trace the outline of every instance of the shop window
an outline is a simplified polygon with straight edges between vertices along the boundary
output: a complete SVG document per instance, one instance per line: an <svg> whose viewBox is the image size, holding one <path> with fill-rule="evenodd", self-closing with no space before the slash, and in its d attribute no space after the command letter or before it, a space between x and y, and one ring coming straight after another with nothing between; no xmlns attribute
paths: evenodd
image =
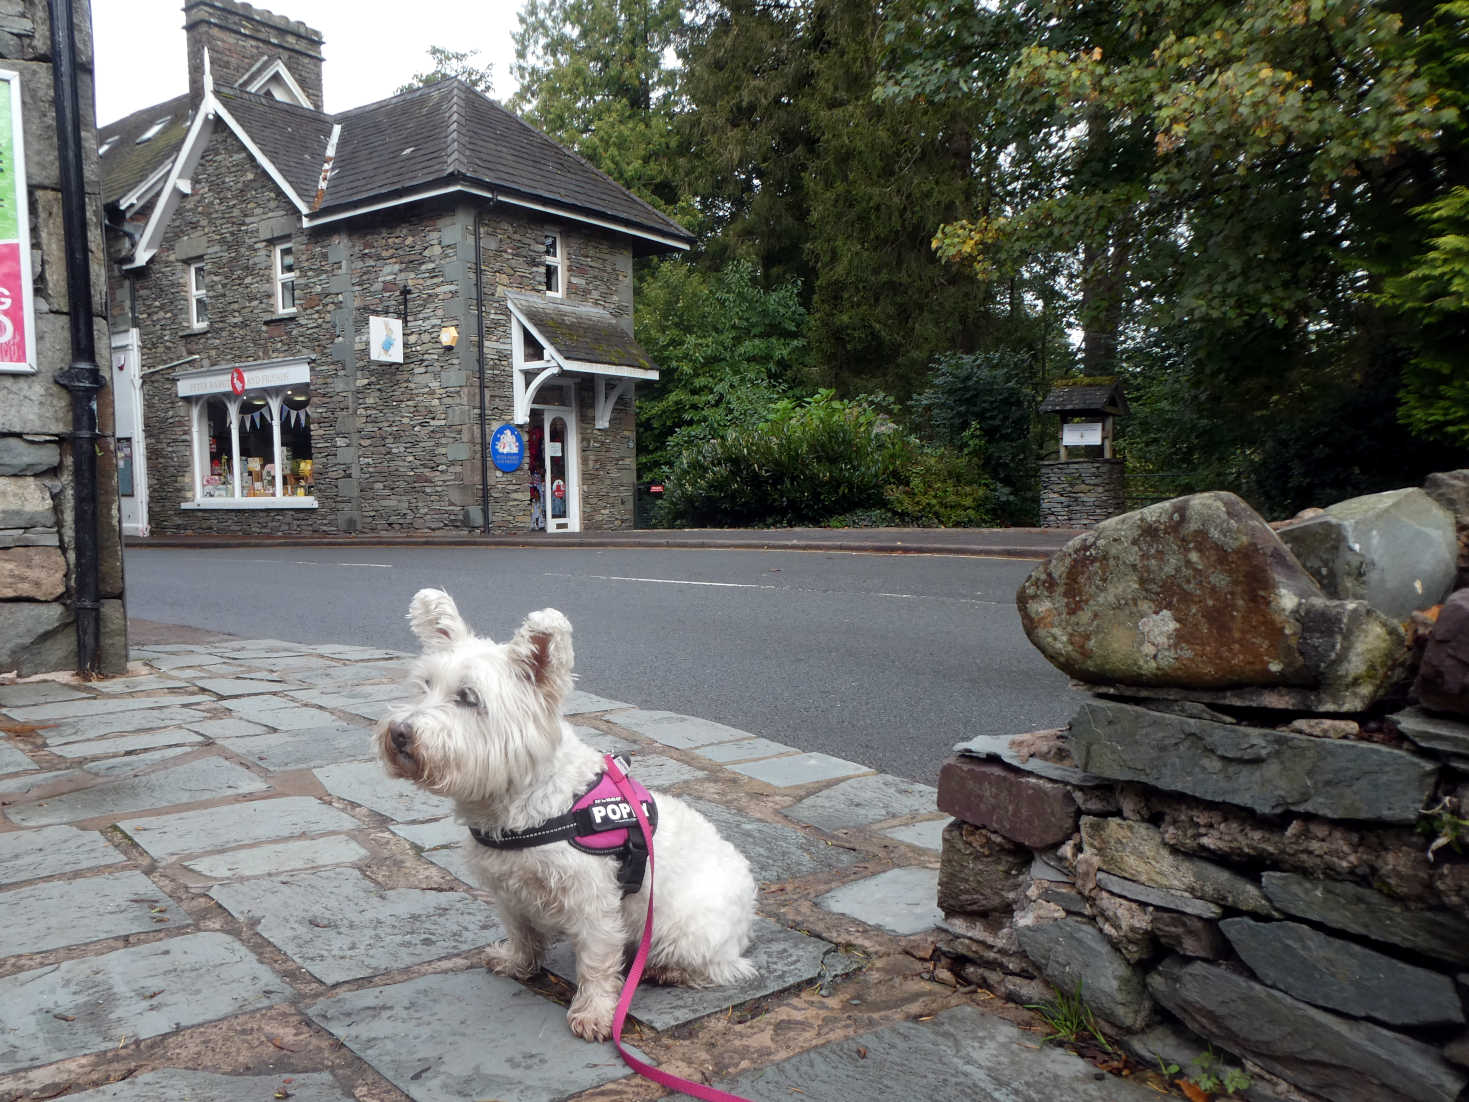
<svg viewBox="0 0 1469 1102"><path fill-rule="evenodd" d="M547 295L558 297L563 296L564 270L562 244L560 234L548 232L545 236L545 290Z"/></svg>
<svg viewBox="0 0 1469 1102"><path fill-rule="evenodd" d="M294 314L296 310L295 281L296 275L294 267L293 246L288 243L276 245L274 249L274 265L275 309L278 314Z"/></svg>
<svg viewBox="0 0 1469 1102"><path fill-rule="evenodd" d="M201 262L190 265L188 271L189 323L192 328L202 328L208 325L207 294L205 284L205 264Z"/></svg>
<svg viewBox="0 0 1469 1102"><path fill-rule="evenodd" d="M198 481L201 499L292 499L291 504L306 504L295 499L314 498L314 468L310 427L310 384L295 385L247 391L241 396L212 396L195 400L195 454L200 465Z"/></svg>

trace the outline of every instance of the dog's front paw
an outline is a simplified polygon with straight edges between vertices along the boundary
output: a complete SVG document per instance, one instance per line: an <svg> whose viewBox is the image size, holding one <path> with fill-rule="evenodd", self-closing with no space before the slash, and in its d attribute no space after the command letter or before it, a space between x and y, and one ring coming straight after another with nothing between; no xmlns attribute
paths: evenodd
<svg viewBox="0 0 1469 1102"><path fill-rule="evenodd" d="M486 948L486 966L495 974L519 980L525 980L536 974L540 968L540 962L532 956L518 950L512 942L507 939L493 943Z"/></svg>
<svg viewBox="0 0 1469 1102"><path fill-rule="evenodd" d="M589 1042L600 1042L608 1040L611 1035L613 1015L611 1008L585 1005L579 1007L577 1001L573 1001L567 1015L568 1024L573 1034Z"/></svg>

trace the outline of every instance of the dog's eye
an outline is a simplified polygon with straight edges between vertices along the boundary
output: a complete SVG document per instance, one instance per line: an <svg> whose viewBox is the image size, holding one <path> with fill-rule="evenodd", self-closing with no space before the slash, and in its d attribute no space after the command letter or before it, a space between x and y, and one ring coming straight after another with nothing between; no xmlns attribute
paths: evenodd
<svg viewBox="0 0 1469 1102"><path fill-rule="evenodd" d="M466 686L460 689L456 696L457 701L464 706L474 708L478 708L481 702L478 694L474 688Z"/></svg>

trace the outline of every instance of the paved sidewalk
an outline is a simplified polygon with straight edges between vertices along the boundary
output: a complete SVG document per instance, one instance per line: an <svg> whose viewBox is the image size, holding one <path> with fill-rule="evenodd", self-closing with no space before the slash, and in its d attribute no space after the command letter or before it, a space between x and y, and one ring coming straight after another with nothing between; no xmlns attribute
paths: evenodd
<svg viewBox="0 0 1469 1102"><path fill-rule="evenodd" d="M370 725L399 693L405 655L360 647L214 637L179 629L172 642L136 647L130 676L83 684L67 677L0 684L0 1101L59 1098L117 1102L229 1102L290 1097L305 1102L635 1100L665 1093L628 1072L612 1048L573 1039L563 1022L571 960L563 945L547 971L524 985L487 973L479 951L501 931L484 893L465 882L460 828L443 801L386 777L372 757ZM637 777L700 806L749 857L762 887L754 957L761 975L740 989L643 988L633 1005L632 1042L661 1067L766 1101L884 1099L1126 1102L1157 1097L1140 1083L1113 1079L1019 1027L1029 1016L977 990L956 990L929 960L939 916L934 904L941 818L931 788L695 718L654 711L579 689L566 706L573 724L600 749L631 752Z"/></svg>
<svg viewBox="0 0 1469 1102"><path fill-rule="evenodd" d="M659 529L549 534L542 532L486 536L476 533L378 533L355 536L308 536L283 539L279 537L166 535L127 539L127 547L200 548L251 546L366 547L544 547L736 549L933 554L1044 560L1084 530L1055 528L949 529L891 528L778 528L774 529Z"/></svg>

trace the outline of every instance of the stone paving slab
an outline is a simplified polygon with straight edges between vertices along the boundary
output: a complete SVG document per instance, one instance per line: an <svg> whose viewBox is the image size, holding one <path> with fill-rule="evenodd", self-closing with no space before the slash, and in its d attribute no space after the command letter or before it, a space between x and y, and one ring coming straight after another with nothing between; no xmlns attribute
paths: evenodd
<svg viewBox="0 0 1469 1102"><path fill-rule="evenodd" d="M591 1044L573 1036L565 1023L565 1008L537 995L516 982L478 969L465 972L427 976L398 984L362 990L325 999L306 1008L310 1017L416 1102L463 1102L482 1099L503 1102L551 1102L631 1074L609 1043Z"/></svg>
<svg viewBox="0 0 1469 1102"><path fill-rule="evenodd" d="M709 801L690 798L687 803L705 815L719 829L720 833L745 855L758 882L771 883L834 871L856 862L861 856L850 849L828 844L805 834L798 829L754 819Z"/></svg>
<svg viewBox="0 0 1469 1102"><path fill-rule="evenodd" d="M6 774L36 769L37 767L34 761L17 749L5 744L0 744L0 774Z"/></svg>
<svg viewBox="0 0 1469 1102"><path fill-rule="evenodd" d="M710 761L722 764L760 759L798 752L797 748L762 738L750 738L733 742L716 744L700 748L694 752Z"/></svg>
<svg viewBox="0 0 1469 1102"><path fill-rule="evenodd" d="M397 822L412 822L441 818L452 809L447 799L423 792L409 782L388 777L376 761L339 764L315 769L314 774L326 789L333 795L376 811Z"/></svg>
<svg viewBox="0 0 1469 1102"><path fill-rule="evenodd" d="M285 1073L275 1076L240 1076L173 1068L168 1068L131 1077L121 1082L66 1096L67 1102L250 1102L289 1097L294 1102L352 1102L352 1097L339 1086L330 1073Z"/></svg>
<svg viewBox="0 0 1469 1102"><path fill-rule="evenodd" d="M924 1022L906 1022L812 1049L779 1063L746 1074L719 1086L756 1102L845 1102L882 1098L908 1098L934 1102L1120 1102L1156 1102L1159 1095L1142 1084L1099 1073L1093 1065L1057 1047L1037 1045L1035 1036L1000 1018L988 1016L973 1007L955 1007Z"/></svg>
<svg viewBox="0 0 1469 1102"><path fill-rule="evenodd" d="M0 686L0 708L19 707L87 698L89 694L71 685L50 681L39 681Z"/></svg>
<svg viewBox="0 0 1469 1102"><path fill-rule="evenodd" d="M692 749L717 743L749 740L751 736L746 732L704 719L663 711L635 709L608 715L608 719L617 724L668 746L681 749Z"/></svg>
<svg viewBox="0 0 1469 1102"><path fill-rule="evenodd" d="M95 1052L286 1001L290 996L289 986L234 939L222 933L205 932L181 936L0 977L0 1074Z"/></svg>
<svg viewBox="0 0 1469 1102"><path fill-rule="evenodd" d="M369 702L411 699L415 692L405 685L394 683L382 684L369 684L345 691L317 689L292 691L287 695L306 703L327 708L344 708Z"/></svg>
<svg viewBox="0 0 1469 1102"><path fill-rule="evenodd" d="M140 676L100 680L90 683L90 688L97 692L110 695L178 689L186 687L179 679L154 675Z"/></svg>
<svg viewBox="0 0 1469 1102"><path fill-rule="evenodd" d="M859 961L824 940L789 929L764 918L757 918L747 955L758 968L758 976L742 985L708 988L640 985L629 1013L650 1027L662 1031L725 1011L734 1006L802 984L846 974L860 966ZM574 987L576 983L574 948L569 941L560 942L548 953L544 967Z"/></svg>
<svg viewBox="0 0 1469 1102"><path fill-rule="evenodd" d="M213 655L201 654L191 652L147 654L144 659L150 666L162 671L173 671L191 667L212 668L225 664L225 660ZM140 657L135 650L133 657Z"/></svg>
<svg viewBox="0 0 1469 1102"><path fill-rule="evenodd" d="M462 843L467 835L466 827L451 816L430 822L411 824L394 824L389 827L393 832L406 839L423 850L430 850Z"/></svg>
<svg viewBox="0 0 1469 1102"><path fill-rule="evenodd" d="M348 686L363 685L389 680L401 681L407 676L408 662L369 662L356 665L347 665L318 670L303 670L297 672L295 680L322 688L343 689Z"/></svg>
<svg viewBox="0 0 1469 1102"><path fill-rule="evenodd" d="M862 827L878 822L937 810L937 789L886 773L844 781L814 794L783 810L787 817L827 830Z"/></svg>
<svg viewBox="0 0 1469 1102"><path fill-rule="evenodd" d="M200 720L186 723L188 729L212 739L227 739L270 732L270 728L234 717Z"/></svg>
<svg viewBox="0 0 1469 1102"><path fill-rule="evenodd" d="M241 921L258 923L258 932L324 983L332 985L473 950L505 935L491 907L461 893L410 889L382 889L357 870L337 868L279 878L218 885L208 893Z"/></svg>
<svg viewBox="0 0 1469 1102"><path fill-rule="evenodd" d="M632 757L630 772L635 778L649 788L667 788L686 781L704 777L707 773L686 764L664 756L655 754L639 754Z"/></svg>
<svg viewBox="0 0 1469 1102"><path fill-rule="evenodd" d="M349 815L312 797L286 796L121 822L117 825L155 860L164 861L187 854L202 853L260 842L353 830L362 825Z"/></svg>
<svg viewBox="0 0 1469 1102"><path fill-rule="evenodd" d="M775 758L731 766L732 770L776 787L793 787L819 781L836 779L870 772L870 767L822 753L806 753L798 755Z"/></svg>
<svg viewBox="0 0 1469 1102"><path fill-rule="evenodd" d="M466 884L475 887L482 887L471 869L468 852L462 845L454 845L425 850L421 855L427 860L448 872L457 879Z"/></svg>
<svg viewBox="0 0 1469 1102"><path fill-rule="evenodd" d="M255 677L239 677L231 678L209 677L200 679L194 682L195 686L220 697L237 697L264 694L272 694L295 687L297 683L284 681L272 675L259 675Z"/></svg>
<svg viewBox="0 0 1469 1102"><path fill-rule="evenodd" d="M14 775L0 780L0 795L16 797L23 796L43 786L62 779L71 778L79 780L85 779L87 775L79 770L70 769L66 770L34 772Z"/></svg>
<svg viewBox="0 0 1469 1102"><path fill-rule="evenodd" d="M309 649L316 653L326 656L354 662L375 661L407 658L412 657L403 652L345 644L319 644Z"/></svg>
<svg viewBox="0 0 1469 1102"><path fill-rule="evenodd" d="M562 715L573 715L631 708L629 704L600 696L580 690L574 690L563 699L561 710Z"/></svg>
<svg viewBox="0 0 1469 1102"><path fill-rule="evenodd" d="M189 743L202 744L205 739L194 733L179 729L167 729L150 733L74 742L52 747L53 752L63 757L78 758L112 754L124 754L139 750L181 745Z"/></svg>
<svg viewBox="0 0 1469 1102"><path fill-rule="evenodd" d="M351 864L369 857L369 853L354 841L342 835L332 835L319 838L270 844L192 859L183 862L187 868L209 879L221 880L270 875L332 865Z"/></svg>
<svg viewBox="0 0 1469 1102"><path fill-rule="evenodd" d="M231 751L256 762L272 772L279 772L375 758L376 753L370 728L340 722L321 727L243 737L232 740L228 746Z"/></svg>
<svg viewBox="0 0 1469 1102"><path fill-rule="evenodd" d="M142 873L130 870L73 880L51 881L0 892L0 912L6 917L0 924L0 958L67 947L132 933L154 930L165 924L175 927L191 924L193 920Z"/></svg>
<svg viewBox="0 0 1469 1102"><path fill-rule="evenodd" d="M269 787L241 766L216 758L204 758L142 776L110 781L35 803L11 805L5 809L7 817L19 825L41 826L165 807L209 799L261 791Z"/></svg>
<svg viewBox="0 0 1469 1102"><path fill-rule="evenodd" d="M900 935L920 933L937 925L944 918L936 903L938 870L919 867L903 867L890 870L837 888L816 900L819 906Z"/></svg>
<svg viewBox="0 0 1469 1102"><path fill-rule="evenodd" d="M74 742L91 740L105 735L161 729L173 726L192 725L205 719L205 713L196 708L178 706L125 712L116 715L98 716L72 723L60 723L41 732L49 749Z"/></svg>
<svg viewBox="0 0 1469 1102"><path fill-rule="evenodd" d="M332 724L336 720L330 713L319 709L283 701L273 695L265 694L221 700L221 704L242 719L278 730L296 730L320 727Z"/></svg>
<svg viewBox="0 0 1469 1102"><path fill-rule="evenodd" d="M159 762L194 752L196 748L191 746L185 746L160 749L119 757L101 759L87 764L82 767L88 773L99 776L110 776L129 775L150 769Z"/></svg>
<svg viewBox="0 0 1469 1102"><path fill-rule="evenodd" d="M640 746L628 739L585 726L575 726L574 731L583 742L605 754L623 754L632 755Z"/></svg>
<svg viewBox="0 0 1469 1102"><path fill-rule="evenodd" d="M125 860L124 856L105 841L101 834L68 826L53 826L30 830L0 832L0 886L120 863Z"/></svg>
<svg viewBox="0 0 1469 1102"><path fill-rule="evenodd" d="M49 721L90 719L96 717L112 717L127 711L137 711L180 706L211 701L208 696L184 693L179 695L111 698L87 697L83 699L72 699L21 707L8 707L4 710L12 719L22 723L39 723Z"/></svg>
<svg viewBox="0 0 1469 1102"><path fill-rule="evenodd" d="M937 852L942 850L942 833L950 821L948 818L924 821L886 830L881 833L898 841Z"/></svg>

